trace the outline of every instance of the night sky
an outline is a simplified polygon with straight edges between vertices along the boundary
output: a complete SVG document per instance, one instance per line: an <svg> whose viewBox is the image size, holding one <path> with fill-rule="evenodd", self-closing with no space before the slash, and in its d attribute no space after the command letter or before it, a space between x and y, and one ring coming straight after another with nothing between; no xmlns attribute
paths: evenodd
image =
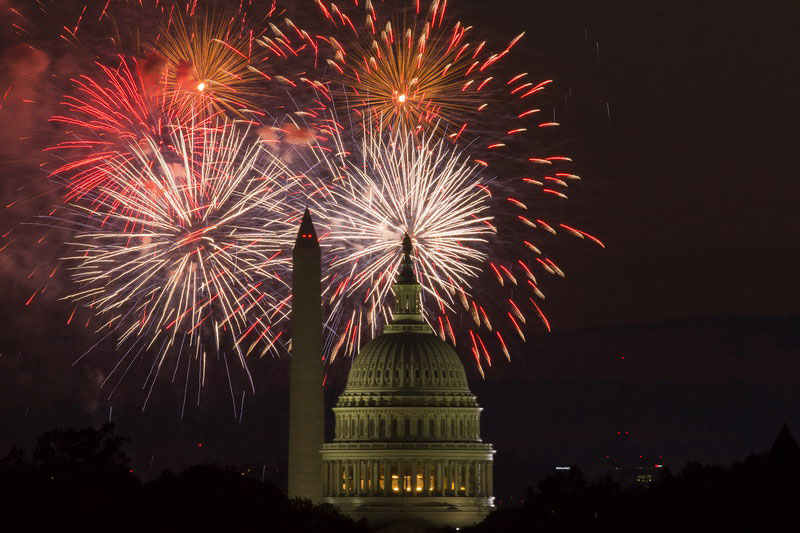
<svg viewBox="0 0 800 533"><path fill-rule="evenodd" d="M561 257L568 277L558 282L547 301L554 332L528 327L528 342L515 348L510 363L499 359L483 381L468 362L471 385L484 409L483 437L496 446L500 482L503 465L542 467L575 463L599 474L606 454L659 456L676 469L688 460L725 463L768 448L784 420L800 436L800 264L800 222L796 205L800 188L798 156L800 34L797 2L750 2L463 0L450 5L464 20L509 36L528 32L516 53L535 77L555 79L546 96L561 125L558 134L584 178L564 208L607 244L605 250L572 244ZM144 413L141 368L109 400L99 388L114 343L103 342L79 365L70 363L98 339L64 323L72 306L48 295L25 307L33 288L26 276L37 257L3 252L0 268L0 454L14 443L30 447L36 434L51 427L99 424L112 416L119 432L133 439L129 446L136 471L145 474L197 462L280 465L286 454L288 367L285 360L256 360L257 395L247 397L241 422L233 416L227 383L211 381L201 400L180 418L181 387L162 382ZM43 128L35 114L13 124L1 113L5 146L0 164L4 202L24 181L44 179L13 130ZM342 360L331 367L327 394L330 405L343 385L348 363ZM64 69L70 65L62 59L45 68ZM3 215L4 229L13 224L13 215ZM628 431L628 439L617 439L617 431ZM5 52L16 43L4 37ZM15 3L0 0L0 11Z"/></svg>

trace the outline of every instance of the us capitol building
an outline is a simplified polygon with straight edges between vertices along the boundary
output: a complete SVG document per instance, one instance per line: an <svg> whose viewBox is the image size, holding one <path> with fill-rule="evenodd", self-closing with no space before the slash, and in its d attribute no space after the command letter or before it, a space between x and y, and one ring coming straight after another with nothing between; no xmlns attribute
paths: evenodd
<svg viewBox="0 0 800 533"><path fill-rule="evenodd" d="M374 528L401 527L407 530L446 525L458 527L480 522L493 508L492 483L493 447L480 439L480 408L469 388L464 368L456 352L435 334L422 317L420 306L421 288L414 275L411 239L406 235L403 241L404 258L394 287L395 307L392 320L384 327L383 334L366 344L353 361L344 391L333 409L335 416L335 436L333 442L322 445L321 485L308 485L306 495L292 489L292 437L297 440L299 429L292 436L291 413L296 401L293 388L290 411L290 495L311 498L321 490L322 500L335 505L355 519L366 518ZM305 231L301 225L300 235L309 235L310 217ZM293 353L293 370L297 354Z"/></svg>

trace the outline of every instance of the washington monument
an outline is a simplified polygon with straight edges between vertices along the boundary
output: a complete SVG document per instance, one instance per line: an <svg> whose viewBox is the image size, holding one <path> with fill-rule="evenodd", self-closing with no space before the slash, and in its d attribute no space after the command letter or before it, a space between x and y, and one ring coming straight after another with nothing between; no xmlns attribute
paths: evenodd
<svg viewBox="0 0 800 533"><path fill-rule="evenodd" d="M320 453L324 440L324 414L322 381L323 377L322 353L321 278L321 258L319 242L308 209L305 210L293 251L291 325L291 340L289 431L288 456L288 496L309 499L315 502L322 501L322 463Z"/></svg>

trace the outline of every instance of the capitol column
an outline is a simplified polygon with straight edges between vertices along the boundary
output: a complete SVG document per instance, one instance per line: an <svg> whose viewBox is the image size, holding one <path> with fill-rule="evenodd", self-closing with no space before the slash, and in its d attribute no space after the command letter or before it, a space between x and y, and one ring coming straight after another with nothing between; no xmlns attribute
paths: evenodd
<svg viewBox="0 0 800 533"><path fill-rule="evenodd" d="M323 489L322 496L324 497L328 496L328 490L330 478L330 466L328 461L323 461L323 476L322 480L323 482L322 491Z"/></svg>
<svg viewBox="0 0 800 533"><path fill-rule="evenodd" d="M464 470L464 483L465 491L464 496L471 496L470 483L470 469L471 461L465 461L463 466Z"/></svg>
<svg viewBox="0 0 800 533"><path fill-rule="evenodd" d="M487 496L489 491L488 478L489 480L488 473L488 461L482 461L482 468L481 466L483 481L483 491L482 496Z"/></svg>
<svg viewBox="0 0 800 533"><path fill-rule="evenodd" d="M384 495L387 496L391 494L391 465L390 461L385 460L383 461L384 469Z"/></svg>
<svg viewBox="0 0 800 533"><path fill-rule="evenodd" d="M487 496L491 495L493 491L492 492L493 480L493 462L489 461L487 461L488 465L487 486Z"/></svg>
<svg viewBox="0 0 800 533"><path fill-rule="evenodd" d="M423 474L424 484L423 486L426 496L431 496L431 462L428 460L424 461Z"/></svg>
<svg viewBox="0 0 800 533"><path fill-rule="evenodd" d="M328 472L329 476L328 480L329 488L327 492L327 496L336 496L336 474L335 476L336 468L336 461L329 461L329 470Z"/></svg>
<svg viewBox="0 0 800 533"><path fill-rule="evenodd" d="M332 487L332 495L337 497L340 495L341 483L341 469L340 460L333 460L333 478L335 481Z"/></svg>
<svg viewBox="0 0 800 533"><path fill-rule="evenodd" d="M422 461L416 460L418 461L414 461L412 468L412 491L415 496L421 495L422 490L417 490L424 488L424 465ZM418 476L420 472L422 472L422 480L423 484L421 488L418 484L419 480Z"/></svg>
<svg viewBox="0 0 800 533"><path fill-rule="evenodd" d="M373 459L371 462L371 482L369 495L374 497L378 490L378 485L379 473L378 471L379 467L379 462Z"/></svg>
<svg viewBox="0 0 800 533"><path fill-rule="evenodd" d="M360 495L361 493L361 460L359 459L354 461L354 476L353 476L355 487L355 495Z"/></svg>
<svg viewBox="0 0 800 533"><path fill-rule="evenodd" d="M473 484L473 488L474 496L480 497L481 493L481 481L479 465L478 461L472 461L472 472L474 480Z"/></svg>

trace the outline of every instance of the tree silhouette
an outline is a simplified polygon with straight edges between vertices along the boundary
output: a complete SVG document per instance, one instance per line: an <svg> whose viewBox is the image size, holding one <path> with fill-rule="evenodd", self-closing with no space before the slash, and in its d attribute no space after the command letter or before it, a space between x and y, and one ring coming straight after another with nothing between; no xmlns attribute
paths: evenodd
<svg viewBox="0 0 800 533"><path fill-rule="evenodd" d="M365 533L369 530L364 523L358 524L338 512L334 507L298 500L290 500L275 486L243 477L233 468L214 465L195 465L176 474L169 471L162 472L157 479L143 483L129 471L129 458L124 450L125 438L115 434L113 425L107 424L99 428L53 430L39 436L29 462L21 449L13 448L0 462L0 503L3 519L0 531L62 531L136 533L216 530L229 532L284 531L289 533L311 531L326 533L352 532Z"/></svg>

